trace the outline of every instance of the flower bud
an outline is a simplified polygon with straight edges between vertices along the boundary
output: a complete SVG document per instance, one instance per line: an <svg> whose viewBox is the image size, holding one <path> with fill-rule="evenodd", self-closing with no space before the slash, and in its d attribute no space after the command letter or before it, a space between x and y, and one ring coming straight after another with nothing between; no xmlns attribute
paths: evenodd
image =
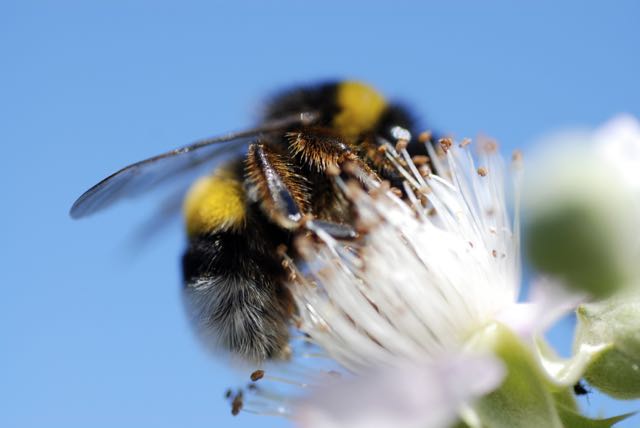
<svg viewBox="0 0 640 428"><path fill-rule="evenodd" d="M578 349L583 344L595 345L608 344L607 348L600 353L588 367L585 373L585 377L589 383L610 396L622 399L632 399L640 397L640 294L637 289L600 302L582 305L577 310L578 324L574 348Z"/></svg>
<svg viewBox="0 0 640 428"><path fill-rule="evenodd" d="M626 121L618 126L616 121L607 125L596 133L576 133L566 134L547 140L547 149L532 161L523 201L526 215L525 241L528 254L532 263L537 269L561 278L570 286L585 291L598 298L607 297L629 283L638 273L637 259L640 254L640 243L637 232L640 225L640 194L634 190L632 168L619 165L620 151L634 148L640 154L640 131L636 132ZM629 158L636 156L630 152Z"/></svg>

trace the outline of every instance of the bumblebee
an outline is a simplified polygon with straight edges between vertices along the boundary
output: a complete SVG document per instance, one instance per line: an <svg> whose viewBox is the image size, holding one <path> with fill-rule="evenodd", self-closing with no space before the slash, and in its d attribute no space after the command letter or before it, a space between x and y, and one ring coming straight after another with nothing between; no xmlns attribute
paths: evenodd
<svg viewBox="0 0 640 428"><path fill-rule="evenodd" d="M407 109L399 105L390 103L374 88L357 81L342 81L295 88L281 92L268 104L260 125L252 129L194 143L127 166L101 181L78 198L69 212L72 218L88 216L126 197L143 195L159 185L204 167L210 170L189 187L182 206L189 244L182 258L185 303L196 326L206 343L228 350L249 360L282 359L288 356L289 323L296 311L286 285L287 275L277 251L281 245L288 246L306 219L312 218L332 235L342 239L354 238L353 214L348 202L327 173L347 162L355 163L373 176L395 182L399 181L380 149L381 143L401 139L406 141L415 155L421 146L411 139L414 123Z"/></svg>

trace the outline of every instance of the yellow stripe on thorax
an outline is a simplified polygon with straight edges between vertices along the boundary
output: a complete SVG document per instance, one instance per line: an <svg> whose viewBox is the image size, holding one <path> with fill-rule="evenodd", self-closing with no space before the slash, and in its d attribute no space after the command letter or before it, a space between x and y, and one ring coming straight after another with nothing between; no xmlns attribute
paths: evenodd
<svg viewBox="0 0 640 428"><path fill-rule="evenodd" d="M219 169L212 175L200 178L191 186L184 201L183 209L187 231L190 236L205 233L227 230L238 230L244 225L246 216L245 196L242 181L230 171L223 169Z"/></svg>
<svg viewBox="0 0 640 428"><path fill-rule="evenodd" d="M346 81L338 85L337 96L337 104L340 110L333 121L333 127L338 130L341 134L348 138L354 138L362 133L372 129L377 123L387 104L383 96L370 86L356 81Z"/></svg>

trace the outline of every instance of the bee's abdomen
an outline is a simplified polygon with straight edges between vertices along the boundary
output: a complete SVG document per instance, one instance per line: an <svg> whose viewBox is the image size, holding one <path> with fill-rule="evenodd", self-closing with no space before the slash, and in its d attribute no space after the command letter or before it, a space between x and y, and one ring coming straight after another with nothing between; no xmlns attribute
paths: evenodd
<svg viewBox="0 0 640 428"><path fill-rule="evenodd" d="M252 234L226 231L214 234L192 237L188 248L183 257L184 292L185 302L195 326L207 345L228 350L255 361L286 356L288 339L287 321L290 316L290 299L283 285L282 269L275 256L255 243L260 238Z"/></svg>

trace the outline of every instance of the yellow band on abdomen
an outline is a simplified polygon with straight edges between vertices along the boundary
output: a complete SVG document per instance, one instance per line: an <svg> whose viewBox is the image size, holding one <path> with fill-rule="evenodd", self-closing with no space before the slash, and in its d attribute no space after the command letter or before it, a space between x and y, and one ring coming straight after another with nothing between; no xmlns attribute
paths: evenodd
<svg viewBox="0 0 640 428"><path fill-rule="evenodd" d="M244 225L246 218L246 201L242 182L237 175L225 169L219 169L212 175L200 178L191 186L184 201L183 210L187 231L190 236L205 233L211 233L226 230L241 229Z"/></svg>

